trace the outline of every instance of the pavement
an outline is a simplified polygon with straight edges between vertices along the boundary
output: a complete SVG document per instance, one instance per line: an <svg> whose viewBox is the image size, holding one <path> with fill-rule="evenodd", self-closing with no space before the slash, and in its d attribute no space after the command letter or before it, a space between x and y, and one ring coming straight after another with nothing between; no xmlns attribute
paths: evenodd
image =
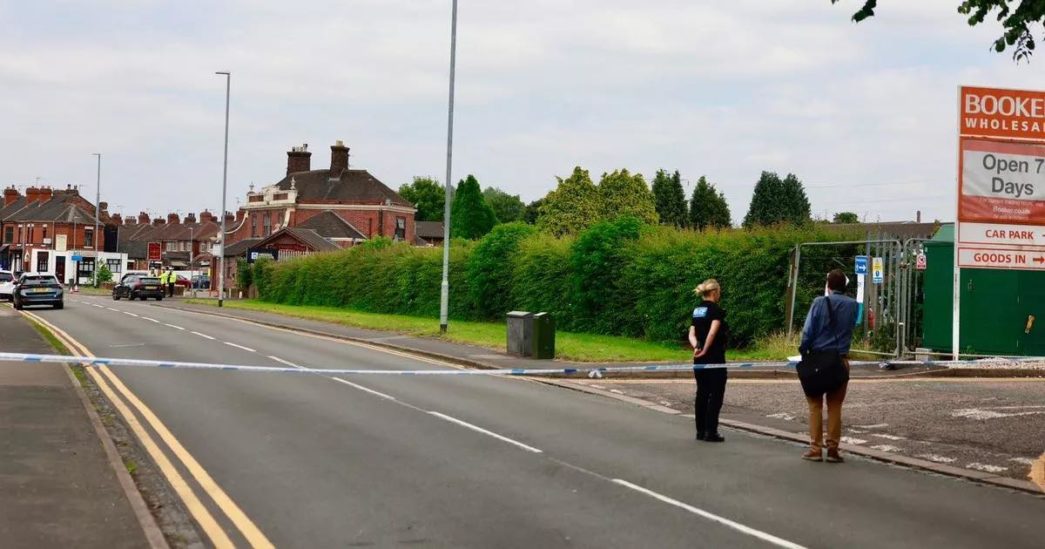
<svg viewBox="0 0 1045 549"><path fill-rule="evenodd" d="M102 425L93 421L67 368L61 365L33 365L0 362L0 541L4 548L94 547L101 548L148 547L150 543L126 491L135 489L124 470L122 483L114 466L122 468L123 464L110 458L97 429ZM10 352L53 353L53 349L27 321L6 305L0 305L0 348Z"/></svg>
<svg viewBox="0 0 1045 549"><path fill-rule="evenodd" d="M797 444L729 429L726 444L696 443L690 418L527 379L478 376L357 376L270 374L149 368L95 367L88 372L105 387L150 452L212 544L298 547L419 545L435 547L828 547L842 545L860 547L1040 547L1045 498L855 458L840 466L801 461ZM445 369L456 365L383 347L266 326L149 303L81 296L68 300L65 311L28 311L54 326L77 350L99 356L324 368Z"/></svg>

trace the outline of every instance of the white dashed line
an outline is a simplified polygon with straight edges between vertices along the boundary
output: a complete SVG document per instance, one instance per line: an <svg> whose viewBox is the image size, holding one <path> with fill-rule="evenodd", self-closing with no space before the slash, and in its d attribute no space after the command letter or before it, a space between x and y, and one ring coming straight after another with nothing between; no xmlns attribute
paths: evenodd
<svg viewBox="0 0 1045 549"><path fill-rule="evenodd" d="M921 454L916 456L916 457L928 460L933 462L940 463L953 463L958 460L954 458L933 454Z"/></svg>
<svg viewBox="0 0 1045 549"><path fill-rule="evenodd" d="M149 317L145 317L143 316L141 317L144 321L145 320L155 323L159 323L161 322L157 320Z"/></svg>
<svg viewBox="0 0 1045 549"><path fill-rule="evenodd" d="M117 309L109 307L106 307L107 310L114 312L122 312Z"/></svg>
<svg viewBox="0 0 1045 549"><path fill-rule="evenodd" d="M901 448L892 445L884 444L879 445L871 446L871 448L880 451L893 453L901 451Z"/></svg>
<svg viewBox="0 0 1045 549"><path fill-rule="evenodd" d="M125 311L123 311L123 314L133 317L138 318L139 316L137 314Z"/></svg>
<svg viewBox="0 0 1045 549"><path fill-rule="evenodd" d="M840 440L844 443L848 444L861 445L866 443L867 441L863 439L856 438L843 436Z"/></svg>
<svg viewBox="0 0 1045 549"><path fill-rule="evenodd" d="M542 450L533 447L512 439L458 419L435 411L428 411L427 413L436 417L486 435L516 446L531 453L543 453Z"/></svg>
<svg viewBox="0 0 1045 549"><path fill-rule="evenodd" d="M890 425L886 423L878 423L880 424L864 425L860 425L854 426L860 429L874 429L887 427Z"/></svg>
<svg viewBox="0 0 1045 549"><path fill-rule="evenodd" d="M610 389L610 392L621 395L625 394L624 392L616 389Z"/></svg>
<svg viewBox="0 0 1045 549"><path fill-rule="evenodd" d="M1035 459L1020 457L1012 458L1011 457L1010 461L1021 464L1030 466L1035 463Z"/></svg>
<svg viewBox="0 0 1045 549"><path fill-rule="evenodd" d="M99 308L105 308L104 306L97 304L92 303L91 305L94 307Z"/></svg>
<svg viewBox="0 0 1045 549"><path fill-rule="evenodd" d="M387 400L393 401L397 400L394 397L377 391L337 377L329 377L333 380L352 387Z"/></svg>
<svg viewBox="0 0 1045 549"><path fill-rule="evenodd" d="M179 330L184 330L184 328L179 326L167 323L164 323L165 326Z"/></svg>
<svg viewBox="0 0 1045 549"><path fill-rule="evenodd" d="M901 436L892 435L888 434L876 433L871 436L882 438L893 441L906 440L906 438Z"/></svg>
<svg viewBox="0 0 1045 549"><path fill-rule="evenodd" d="M285 365L297 368L304 369L303 367L273 355L268 355L267 358L271 359L277 362L279 362Z"/></svg>
<svg viewBox="0 0 1045 549"><path fill-rule="evenodd" d="M770 414L765 417L769 418L780 419L788 421L791 421L795 419L795 416L789 413L783 412L778 413Z"/></svg>
<svg viewBox="0 0 1045 549"><path fill-rule="evenodd" d="M230 346L244 350L250 352L256 352L255 349L254 349L247 347L234 343L226 341L223 342L223 343Z"/></svg>
<svg viewBox="0 0 1045 549"><path fill-rule="evenodd" d="M985 472L994 473L1000 473L1008 470L1007 467L996 466L974 462L966 465L966 468Z"/></svg>
<svg viewBox="0 0 1045 549"><path fill-rule="evenodd" d="M802 549L803 546L714 514L642 487L621 479L612 479L612 482L646 495L665 503L684 510L732 529L759 539L779 547L785 547L791 549Z"/></svg>
<svg viewBox="0 0 1045 549"><path fill-rule="evenodd" d="M192 334L211 340L215 340L215 338L206 334L201 333L196 331L191 331Z"/></svg>

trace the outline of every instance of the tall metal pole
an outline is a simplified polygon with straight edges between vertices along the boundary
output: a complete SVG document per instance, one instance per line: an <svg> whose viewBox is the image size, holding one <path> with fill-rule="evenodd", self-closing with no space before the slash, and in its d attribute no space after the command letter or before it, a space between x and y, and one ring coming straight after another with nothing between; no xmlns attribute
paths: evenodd
<svg viewBox="0 0 1045 549"><path fill-rule="evenodd" d="M452 0L452 11L450 61L448 120L446 171L445 188L444 225L443 267L440 297L440 331L444 333L448 330L449 270L449 261L451 202L452 149L453 133L455 79L457 15L457 0Z"/></svg>
<svg viewBox="0 0 1045 549"><path fill-rule="evenodd" d="M226 98L225 121L223 177L221 217L219 240L220 244L219 271L218 281L219 285L218 306L222 307L223 303L225 270L225 263L226 217L227 169L228 163L229 108L230 100L230 87L231 73L226 71L219 71L214 74L226 75Z"/></svg>
<svg viewBox="0 0 1045 549"><path fill-rule="evenodd" d="M93 274L93 286L98 287L98 276L100 253L98 243L101 239L99 237L100 194L100 177L101 153L91 153L97 157L96 193L94 235L92 244L95 251L95 260Z"/></svg>

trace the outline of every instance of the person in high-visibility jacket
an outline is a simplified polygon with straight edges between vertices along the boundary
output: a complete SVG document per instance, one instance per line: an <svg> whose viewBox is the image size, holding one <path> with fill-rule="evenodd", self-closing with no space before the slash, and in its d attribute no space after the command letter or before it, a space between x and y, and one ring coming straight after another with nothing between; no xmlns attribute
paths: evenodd
<svg viewBox="0 0 1045 549"><path fill-rule="evenodd" d="M168 291L168 297L173 297L175 289L175 284L177 280L177 275L173 271L173 270L170 266L166 272L167 278L166 282Z"/></svg>

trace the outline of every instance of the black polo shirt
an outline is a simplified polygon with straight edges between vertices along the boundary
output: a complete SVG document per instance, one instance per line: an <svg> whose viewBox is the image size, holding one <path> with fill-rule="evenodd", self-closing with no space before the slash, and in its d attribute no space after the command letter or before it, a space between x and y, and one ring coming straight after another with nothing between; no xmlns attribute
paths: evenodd
<svg viewBox="0 0 1045 549"><path fill-rule="evenodd" d="M716 303L704 300L692 312L692 323L701 349L703 349L713 320L719 320L721 325L708 352L700 358L695 360L695 363L710 364L720 364L726 362L725 351L728 341L728 329L726 323L726 312Z"/></svg>

